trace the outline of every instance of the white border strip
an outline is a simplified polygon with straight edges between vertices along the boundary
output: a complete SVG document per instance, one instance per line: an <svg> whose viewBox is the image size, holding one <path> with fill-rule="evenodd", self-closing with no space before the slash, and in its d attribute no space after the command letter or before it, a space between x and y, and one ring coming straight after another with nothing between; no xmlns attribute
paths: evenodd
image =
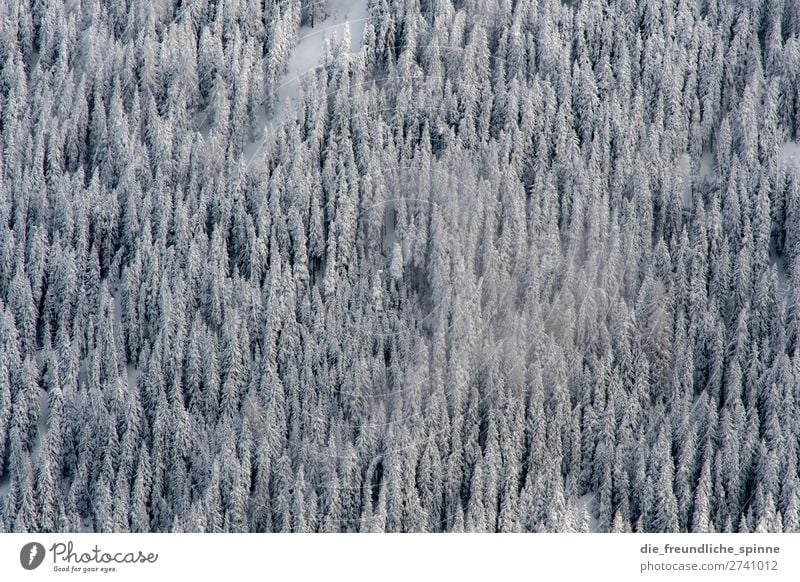
<svg viewBox="0 0 800 582"><path fill-rule="evenodd" d="M800 535L791 534L355 534L0 534L0 570L3 580L225 580L340 580L344 581L413 580L607 580L800 580ZM23 560L36 561L41 550L29 550L37 542L47 552L38 567L27 571L22 564Z"/></svg>

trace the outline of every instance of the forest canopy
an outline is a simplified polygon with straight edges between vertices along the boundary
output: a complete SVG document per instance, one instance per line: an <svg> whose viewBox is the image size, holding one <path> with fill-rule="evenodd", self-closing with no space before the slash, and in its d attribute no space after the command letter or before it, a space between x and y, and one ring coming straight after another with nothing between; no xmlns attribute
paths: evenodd
<svg viewBox="0 0 800 582"><path fill-rule="evenodd" d="M799 531L800 383L800 3L792 0L370 0L363 38L327 42L316 67L293 72L300 86L290 109L270 125L293 49L306 28L320 29L337 8L336 0L4 0L0 10L0 532L116 532Z"/></svg>

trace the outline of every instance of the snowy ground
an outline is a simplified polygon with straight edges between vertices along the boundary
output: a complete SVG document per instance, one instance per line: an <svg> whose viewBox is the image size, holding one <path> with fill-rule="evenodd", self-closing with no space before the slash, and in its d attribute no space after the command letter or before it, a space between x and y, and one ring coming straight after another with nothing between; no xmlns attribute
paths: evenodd
<svg viewBox="0 0 800 582"><path fill-rule="evenodd" d="M115 291L112 301L114 308L114 320L115 334L117 334L118 340L118 344L122 345L120 334L122 333L122 325L121 316L122 306L121 304L122 300L121 291L118 287ZM130 392L136 389L138 384L138 379L141 374L141 371L136 369L132 364L127 364L127 371L126 378L128 391Z"/></svg>
<svg viewBox="0 0 800 582"><path fill-rule="evenodd" d="M49 431L50 402L49 393L44 389L40 387L39 394L39 408L38 431L38 435L32 450L31 456L34 460L38 459L40 449L42 444L47 438Z"/></svg>
<svg viewBox="0 0 800 582"><path fill-rule="evenodd" d="M367 0L335 0L331 3L331 15L313 28L305 26L300 29L298 42L292 52L287 64L287 71L277 90L276 118L286 114L287 99L290 104L298 95L299 86L304 76L313 71L319 66L326 40L331 39L334 43L343 40L345 31L349 26L352 52L356 53L361 49L364 28L367 18Z"/></svg>
<svg viewBox="0 0 800 582"><path fill-rule="evenodd" d="M589 492L577 499L576 506L577 506L576 519L579 525L580 524L585 514L589 519L589 531L593 533L599 532L598 521L593 512L593 502L596 495L594 492Z"/></svg>
<svg viewBox="0 0 800 582"><path fill-rule="evenodd" d="M682 185L681 192L682 203L684 210L691 211L693 207L693 200L692 193L695 188L709 182L713 181L715 176L715 163L713 153L708 151L703 153L698 160L693 161L689 153L685 153L678 157L677 163L676 174Z"/></svg>
<svg viewBox="0 0 800 582"><path fill-rule="evenodd" d="M780 159L782 163L789 164L800 164L800 142L786 142L781 146L780 153Z"/></svg>
<svg viewBox="0 0 800 582"><path fill-rule="evenodd" d="M693 180L692 171L691 158L688 154L684 154L679 157L677 172L682 185L682 203L685 210L690 210L692 205L692 184Z"/></svg>
<svg viewBox="0 0 800 582"><path fill-rule="evenodd" d="M776 251L774 244L770 244L769 255L770 262L776 266L779 298L784 300L788 297L790 284L789 280L788 269L785 258Z"/></svg>
<svg viewBox="0 0 800 582"><path fill-rule="evenodd" d="M276 91L276 104L271 114L258 120L257 125L263 126L263 138L253 142L245 150L244 159L248 161L255 157L269 132L293 113L302 80L319 67L326 40L330 39L334 43L343 41L346 32L349 28L351 50L356 54L362 46L363 35L368 13L367 0L330 0L330 16L312 28L305 26L300 28L298 44L293 48L287 63L287 69Z"/></svg>
<svg viewBox="0 0 800 582"><path fill-rule="evenodd" d="M701 181L709 180L713 177L715 164L713 152L707 151L702 154L700 159L699 172L699 177Z"/></svg>

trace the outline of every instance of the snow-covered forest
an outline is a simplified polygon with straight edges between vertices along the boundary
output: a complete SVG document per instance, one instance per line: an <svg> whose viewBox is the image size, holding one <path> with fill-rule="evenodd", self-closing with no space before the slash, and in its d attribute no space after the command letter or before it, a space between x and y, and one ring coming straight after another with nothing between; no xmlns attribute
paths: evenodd
<svg viewBox="0 0 800 582"><path fill-rule="evenodd" d="M800 2L793 0L111 0L109 0L3 0L0 4L0 532L292 531L296 532L589 531L799 531L800 520ZM297 56L309 34L325 34L336 27L311 60Z"/></svg>

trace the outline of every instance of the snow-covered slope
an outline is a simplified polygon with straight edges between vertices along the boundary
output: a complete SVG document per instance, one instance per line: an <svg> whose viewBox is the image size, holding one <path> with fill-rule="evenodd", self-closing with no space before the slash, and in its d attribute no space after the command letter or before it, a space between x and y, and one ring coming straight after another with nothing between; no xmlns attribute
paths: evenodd
<svg viewBox="0 0 800 582"><path fill-rule="evenodd" d="M287 63L287 71L277 90L279 107L297 96L300 82L304 76L318 67L324 49L326 38L335 42L344 39L345 31L349 26L351 41L351 50L356 53L361 49L364 27L367 20L367 0L335 0L331 3L331 15L313 28L307 26L301 27L298 42Z"/></svg>
<svg viewBox="0 0 800 582"><path fill-rule="evenodd" d="M276 91L275 106L273 112L258 122L264 126L263 136L249 145L245 150L245 160L250 161L256 156L270 131L276 127L295 110L293 105L299 94L299 88L304 78L319 67L326 40L330 39L334 43L342 41L349 28L351 50L356 54L362 46L363 34L368 12L368 0L330 0L330 16L313 27L304 26L300 28L298 43L293 49L287 64L287 69Z"/></svg>

